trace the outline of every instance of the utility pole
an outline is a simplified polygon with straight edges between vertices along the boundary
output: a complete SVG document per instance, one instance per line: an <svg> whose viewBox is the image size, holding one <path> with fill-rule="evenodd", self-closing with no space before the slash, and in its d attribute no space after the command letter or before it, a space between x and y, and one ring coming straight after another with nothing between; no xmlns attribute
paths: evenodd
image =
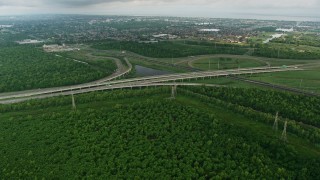
<svg viewBox="0 0 320 180"><path fill-rule="evenodd" d="M278 114L279 114L277 111L275 118L275 120L273 126L273 130L278 131Z"/></svg>
<svg viewBox="0 0 320 180"><path fill-rule="evenodd" d="M282 133L281 140L284 140L282 141L287 142L287 121L285 121L284 128Z"/></svg>
<svg viewBox="0 0 320 180"><path fill-rule="evenodd" d="M300 90L302 87L303 79L301 79L300 84Z"/></svg>
<svg viewBox="0 0 320 180"><path fill-rule="evenodd" d="M72 106L73 110L76 110L76 105L75 101L74 94L72 94Z"/></svg>
<svg viewBox="0 0 320 180"><path fill-rule="evenodd" d="M172 88L171 94L171 98L174 99L176 98L177 90L177 85L173 85Z"/></svg>

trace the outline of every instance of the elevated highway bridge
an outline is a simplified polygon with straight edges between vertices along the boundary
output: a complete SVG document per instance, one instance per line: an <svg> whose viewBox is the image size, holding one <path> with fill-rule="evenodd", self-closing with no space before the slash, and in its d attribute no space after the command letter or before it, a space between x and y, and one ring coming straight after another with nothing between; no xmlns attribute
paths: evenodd
<svg viewBox="0 0 320 180"><path fill-rule="evenodd" d="M81 85L77 85L69 87L62 87L42 89L27 91L16 92L8 93L4 93L0 94L0 104L5 104L19 102L28 100L33 99L51 97L65 95L86 93L96 91L118 89L129 88L167 85L168 82L182 81L203 78L210 78L251 74L255 74L275 72L292 71L303 70L299 68L294 66L289 66L285 68L281 67L271 67L249 68L235 69L231 70L209 71L194 72L173 74L167 75L163 75L144 77L127 79L110 81L103 82L97 83L88 83ZM179 85L192 85L199 86L199 84L183 83Z"/></svg>

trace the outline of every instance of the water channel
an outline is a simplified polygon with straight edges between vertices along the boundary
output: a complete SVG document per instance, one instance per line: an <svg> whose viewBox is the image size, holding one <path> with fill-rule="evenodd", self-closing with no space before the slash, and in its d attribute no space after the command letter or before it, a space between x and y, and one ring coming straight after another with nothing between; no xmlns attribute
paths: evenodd
<svg viewBox="0 0 320 180"><path fill-rule="evenodd" d="M138 65L135 65L136 74L140 77L147 76L163 75L167 74L171 74L171 72L160 70L155 69L142 66Z"/></svg>

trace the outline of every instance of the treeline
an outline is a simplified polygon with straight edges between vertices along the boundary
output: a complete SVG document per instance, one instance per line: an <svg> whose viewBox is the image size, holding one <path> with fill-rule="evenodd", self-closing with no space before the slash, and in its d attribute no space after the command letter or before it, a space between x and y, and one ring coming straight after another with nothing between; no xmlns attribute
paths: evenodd
<svg viewBox="0 0 320 180"><path fill-rule="evenodd" d="M316 47L320 47L320 37L316 34L305 34L301 35L293 34L292 35L288 35L284 37L278 38L273 39L271 42L276 43L290 44L297 45L304 45Z"/></svg>
<svg viewBox="0 0 320 180"><path fill-rule="evenodd" d="M141 43L129 41L110 41L93 45L92 47L98 49L107 50L105 49L112 50L124 50L129 51L145 56L159 58L172 58L192 56L198 55L211 54L232 54L241 55L247 53L248 49L237 46L233 46L224 44L219 44L215 47L212 43L210 46L204 44L196 45L188 44L189 42L185 44L181 42L164 41L156 43Z"/></svg>
<svg viewBox="0 0 320 180"><path fill-rule="evenodd" d="M39 88L70 85L92 81L106 76L112 73L111 71L103 71L96 69L89 65L61 57L55 56L55 54L50 53L46 53L39 49L31 46L15 46L11 47L5 47L0 49L0 92L16 91Z"/></svg>
<svg viewBox="0 0 320 180"><path fill-rule="evenodd" d="M319 59L320 57L320 51L308 50L299 51L299 50L293 48L294 46L295 45L289 46L283 46L275 45L271 43L267 44L257 44L254 51L253 55L256 56L266 57L273 58L292 59Z"/></svg>
<svg viewBox="0 0 320 180"><path fill-rule="evenodd" d="M320 51L312 50L306 50L302 51L295 49L290 46L279 46L271 43L267 44L244 45L223 43L218 43L203 41L163 41L156 43L142 43L130 41L111 41L105 42L95 43L92 47L97 49L104 50L124 50L136 53L145 56L149 57L162 58L174 58L191 56L211 54L228 54L239 55L250 54L254 56L267 57L271 58L294 59L316 59L320 58Z"/></svg>
<svg viewBox="0 0 320 180"><path fill-rule="evenodd" d="M276 32L276 29L278 28L270 26L268 27L262 27L254 29L254 31L267 32Z"/></svg>
<svg viewBox="0 0 320 180"><path fill-rule="evenodd" d="M84 94L80 94L76 95L76 104L84 104L92 102L103 102L107 100L113 100L117 99L118 100L125 99L129 97L138 97L140 98L149 97L154 94L160 95L161 94L168 94L171 89L167 87L160 87L152 90L148 89L142 89L137 91L131 90L116 90L111 92L109 91L97 93L96 92L92 92ZM60 97L49 98L38 100L40 99L31 100L24 102L13 104L6 104L4 105L0 104L0 113L4 113L20 111L28 111L35 110L43 108L51 108L65 106L69 104L71 108L71 96L62 96Z"/></svg>
<svg viewBox="0 0 320 180"><path fill-rule="evenodd" d="M243 52L245 52L249 50L246 48L251 48L249 47L251 46L242 44L226 43L217 42L203 41L193 41L187 40L182 42L183 41L179 42L182 43L190 45L194 45L207 46L211 46L215 48L226 48L226 47L234 49L242 49L247 50Z"/></svg>
<svg viewBox="0 0 320 180"><path fill-rule="evenodd" d="M100 179L156 179L160 177L164 179L180 178L185 179L229 179L233 178L262 179L267 177L273 179L312 179L320 176L319 171L319 159L309 159L298 155L292 147L284 145L279 141L246 129L240 129L221 120L217 120L214 116L198 109L185 106L174 101L162 99L158 101L152 100L146 100L123 105L96 106L90 109L80 109L76 111L63 111L59 113L49 110L39 114L31 113L26 116L14 116L0 120L0 129L1 145L5 148L0 148L0 176L6 179L10 178L55 179L85 178ZM88 102L92 96L98 100L100 93L95 93L88 96L82 95L76 99L80 102ZM101 93L106 102L113 93ZM159 92L159 90L142 90L148 94ZM139 93L134 97L140 97L140 91L133 91L132 93ZM122 93L116 91L114 98ZM122 97L133 95L125 93ZM47 108L45 103L43 108Z"/></svg>

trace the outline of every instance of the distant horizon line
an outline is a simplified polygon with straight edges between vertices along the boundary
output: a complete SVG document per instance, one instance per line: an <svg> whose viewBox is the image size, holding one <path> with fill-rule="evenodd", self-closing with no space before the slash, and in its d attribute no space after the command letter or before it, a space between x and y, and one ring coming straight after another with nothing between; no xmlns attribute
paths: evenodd
<svg viewBox="0 0 320 180"><path fill-rule="evenodd" d="M320 16L304 15L289 15L271 14L249 13L229 13L221 14L213 16L191 16L173 15L151 14L140 14L142 15L136 14L116 14L110 13L110 14L78 13L31 13L27 14L15 14L1 15L0 13L0 17L24 16L32 16L49 15L47 16L54 15L67 15L88 16L113 16L134 17L161 17L182 18L188 18L219 19L238 19L259 20L267 20L274 21L272 20L281 21L303 21L320 22ZM247 16L253 16L253 15L258 17L244 17ZM272 18L272 17L276 17L277 18Z"/></svg>

